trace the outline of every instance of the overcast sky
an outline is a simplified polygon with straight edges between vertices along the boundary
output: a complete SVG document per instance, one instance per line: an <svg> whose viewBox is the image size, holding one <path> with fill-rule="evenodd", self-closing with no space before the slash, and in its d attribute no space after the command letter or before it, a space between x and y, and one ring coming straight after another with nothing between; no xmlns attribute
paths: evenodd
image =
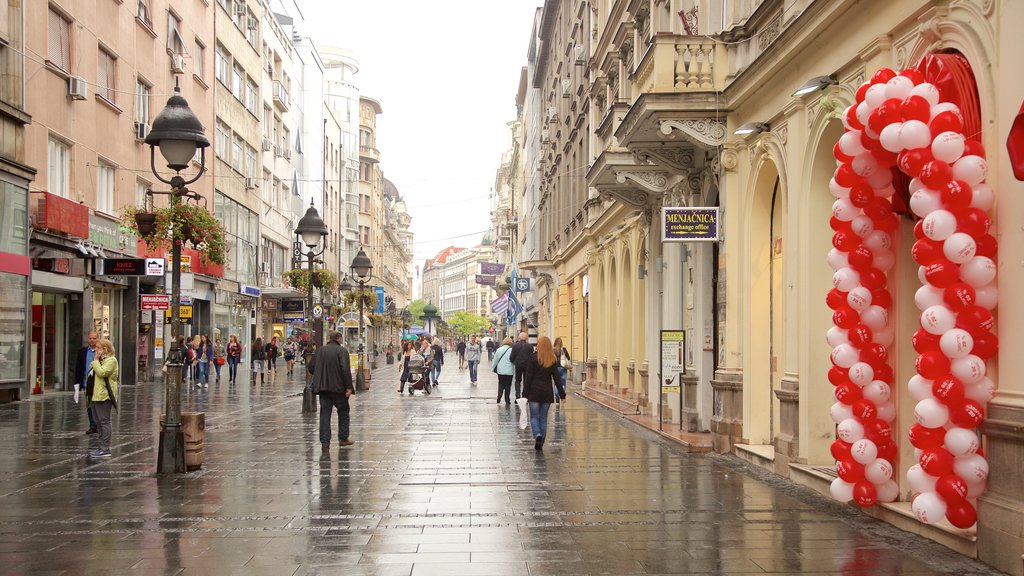
<svg viewBox="0 0 1024 576"><path fill-rule="evenodd" d="M534 15L543 0L437 0L430 2L407 0L308 0L303 6L312 37L318 42L352 50L361 64L357 78L361 93L380 102L384 113L379 117L377 142L384 176L394 183L408 204L414 235L414 265L419 265L448 245L475 247L490 226L489 197L502 153L510 143L508 123L516 118L515 100L521 69L525 64ZM414 292L419 294L419 277Z"/></svg>

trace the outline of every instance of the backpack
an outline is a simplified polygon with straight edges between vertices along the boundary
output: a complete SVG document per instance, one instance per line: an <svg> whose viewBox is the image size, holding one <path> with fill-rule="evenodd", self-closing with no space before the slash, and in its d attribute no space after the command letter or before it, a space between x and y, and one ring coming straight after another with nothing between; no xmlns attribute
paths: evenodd
<svg viewBox="0 0 1024 576"><path fill-rule="evenodd" d="M408 359L408 367L410 371L415 370L421 370L424 368L425 362L423 355L417 352L410 355Z"/></svg>

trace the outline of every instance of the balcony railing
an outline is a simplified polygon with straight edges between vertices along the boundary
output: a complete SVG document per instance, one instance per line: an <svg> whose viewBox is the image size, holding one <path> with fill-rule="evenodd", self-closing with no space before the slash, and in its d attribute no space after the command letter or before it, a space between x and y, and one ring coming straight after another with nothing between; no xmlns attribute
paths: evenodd
<svg viewBox="0 0 1024 576"><path fill-rule="evenodd" d="M274 104L283 111L287 111L289 106L289 94L283 83L281 81L275 80L272 85L272 96Z"/></svg>
<svg viewBox="0 0 1024 576"><path fill-rule="evenodd" d="M636 94L649 93L711 91L719 91L724 89L725 77L727 70L727 52L724 47L716 46L715 40L701 36L687 36L663 34L655 36L651 44L634 71L632 78Z"/></svg>

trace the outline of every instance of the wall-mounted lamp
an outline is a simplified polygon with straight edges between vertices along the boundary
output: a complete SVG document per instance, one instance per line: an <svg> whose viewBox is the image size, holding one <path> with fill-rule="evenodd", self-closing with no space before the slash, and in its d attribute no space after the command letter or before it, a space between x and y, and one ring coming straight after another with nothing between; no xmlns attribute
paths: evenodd
<svg viewBox="0 0 1024 576"><path fill-rule="evenodd" d="M805 95L825 88L829 86L838 84L837 79L833 76L818 76L809 80L794 92L793 92L792 96L797 97Z"/></svg>
<svg viewBox="0 0 1024 576"><path fill-rule="evenodd" d="M759 122L749 122L742 125L734 131L734 134L739 135L757 134L771 130L767 124Z"/></svg>

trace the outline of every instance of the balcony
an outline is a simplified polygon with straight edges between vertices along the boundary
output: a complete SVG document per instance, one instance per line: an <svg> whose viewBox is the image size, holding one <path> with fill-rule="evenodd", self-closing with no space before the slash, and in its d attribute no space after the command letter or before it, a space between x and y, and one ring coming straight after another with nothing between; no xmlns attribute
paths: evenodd
<svg viewBox="0 0 1024 576"><path fill-rule="evenodd" d="M289 94L285 86L281 81L275 80L272 85L272 97L274 105L282 112L286 112L289 107Z"/></svg>
<svg viewBox="0 0 1024 576"><path fill-rule="evenodd" d="M374 163L380 163L380 153L375 147L360 145L360 161L364 161Z"/></svg>

